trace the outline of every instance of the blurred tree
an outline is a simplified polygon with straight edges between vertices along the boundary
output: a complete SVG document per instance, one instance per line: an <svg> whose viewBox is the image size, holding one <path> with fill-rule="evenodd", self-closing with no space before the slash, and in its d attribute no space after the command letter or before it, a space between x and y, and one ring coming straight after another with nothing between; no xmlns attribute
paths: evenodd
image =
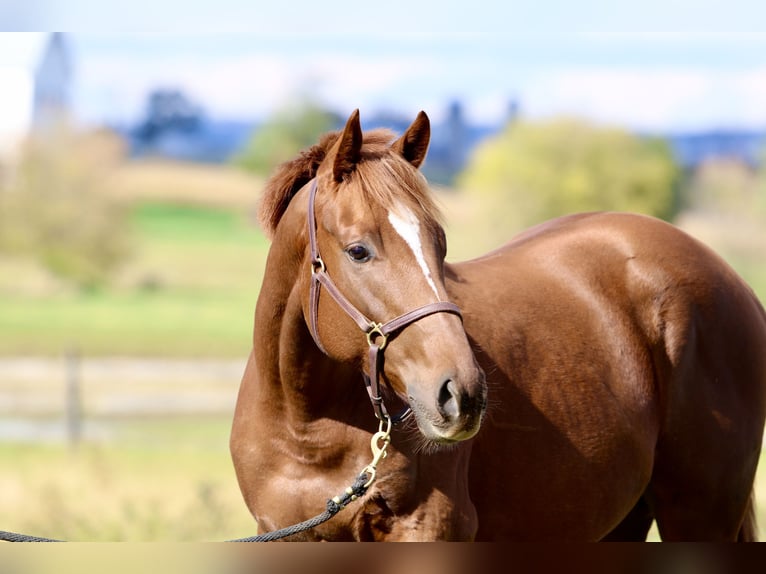
<svg viewBox="0 0 766 574"><path fill-rule="evenodd" d="M510 122L503 132L479 146L458 178L458 186L484 206L482 214L492 235L503 234L496 239L508 238L508 233L560 215L577 212L599 210L633 211L668 219L674 216L678 208L677 188L679 172L669 147L664 141L636 136L619 129L599 127L576 119L559 119L542 122L520 121Z"/></svg>
<svg viewBox="0 0 766 574"><path fill-rule="evenodd" d="M126 209L103 193L103 183L124 153L122 139L107 131L79 134L61 124L56 130L46 133L46 138L32 138L26 145L13 177L8 179L0 190L0 252L32 257L53 273L86 289L100 286L129 253Z"/></svg>
<svg viewBox="0 0 766 574"><path fill-rule="evenodd" d="M179 131L186 132L193 131L201 126L203 119L202 109L191 101L180 89L158 89L151 92L148 96L145 107L145 117L136 129L135 136L142 140L149 142L168 131Z"/></svg>
<svg viewBox="0 0 766 574"><path fill-rule="evenodd" d="M342 119L334 113L328 111L309 101L304 102L284 109L276 114L257 129L244 149L233 159L236 164L259 175L268 176L278 164L293 158L303 149L317 143L319 136L341 125Z"/></svg>

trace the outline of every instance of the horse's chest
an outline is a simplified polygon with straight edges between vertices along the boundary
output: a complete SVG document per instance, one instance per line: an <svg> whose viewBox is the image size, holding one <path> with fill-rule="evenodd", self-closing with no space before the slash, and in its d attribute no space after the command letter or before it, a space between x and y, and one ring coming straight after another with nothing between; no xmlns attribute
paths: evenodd
<svg viewBox="0 0 766 574"><path fill-rule="evenodd" d="M327 522L300 536L302 540L417 541L450 540L470 540L478 529L475 510L469 499L445 492L417 472L418 468L406 457L392 453L379 465L379 477L364 497L352 502ZM254 511L262 531L280 528L306 520L323 512L329 499L344 492L367 462L349 461L334 468L323 467L308 463L306 456L296 459L287 459L273 466L271 476L261 476L258 499L254 501Z"/></svg>

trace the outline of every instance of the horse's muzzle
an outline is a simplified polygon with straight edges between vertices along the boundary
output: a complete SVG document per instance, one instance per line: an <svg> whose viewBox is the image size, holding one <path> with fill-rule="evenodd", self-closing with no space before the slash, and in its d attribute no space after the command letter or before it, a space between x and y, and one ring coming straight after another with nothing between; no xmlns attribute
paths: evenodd
<svg viewBox="0 0 766 574"><path fill-rule="evenodd" d="M408 398L419 428L423 435L430 441L441 444L453 443L471 438L478 432L486 409L487 397L487 390L484 373L478 368L469 376L452 374L442 377L440 382L431 393L418 386L408 387Z"/></svg>

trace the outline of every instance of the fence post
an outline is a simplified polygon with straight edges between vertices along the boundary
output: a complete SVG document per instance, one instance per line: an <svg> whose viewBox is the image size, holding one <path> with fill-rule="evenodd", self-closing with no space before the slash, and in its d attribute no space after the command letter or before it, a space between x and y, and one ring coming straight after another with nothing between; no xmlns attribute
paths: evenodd
<svg viewBox="0 0 766 574"><path fill-rule="evenodd" d="M80 443L82 431L81 375L80 368L80 355L77 349L73 348L67 350L65 357L66 363L66 394L65 409L67 440L70 447L77 447Z"/></svg>

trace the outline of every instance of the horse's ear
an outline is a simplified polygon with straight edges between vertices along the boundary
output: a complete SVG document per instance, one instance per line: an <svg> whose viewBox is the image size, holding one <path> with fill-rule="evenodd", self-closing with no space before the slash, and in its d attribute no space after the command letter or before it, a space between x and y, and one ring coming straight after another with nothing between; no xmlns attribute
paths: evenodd
<svg viewBox="0 0 766 574"><path fill-rule="evenodd" d="M430 120L424 111L420 111L415 120L401 137L392 144L392 149L400 154L416 168L420 167L426 156L430 140Z"/></svg>
<svg viewBox="0 0 766 574"><path fill-rule="evenodd" d="M357 108L350 116L341 135L336 155L334 160L333 173L335 181L339 183L349 174L354 170L356 165L361 160L361 151L363 139L359 115L359 111Z"/></svg>

